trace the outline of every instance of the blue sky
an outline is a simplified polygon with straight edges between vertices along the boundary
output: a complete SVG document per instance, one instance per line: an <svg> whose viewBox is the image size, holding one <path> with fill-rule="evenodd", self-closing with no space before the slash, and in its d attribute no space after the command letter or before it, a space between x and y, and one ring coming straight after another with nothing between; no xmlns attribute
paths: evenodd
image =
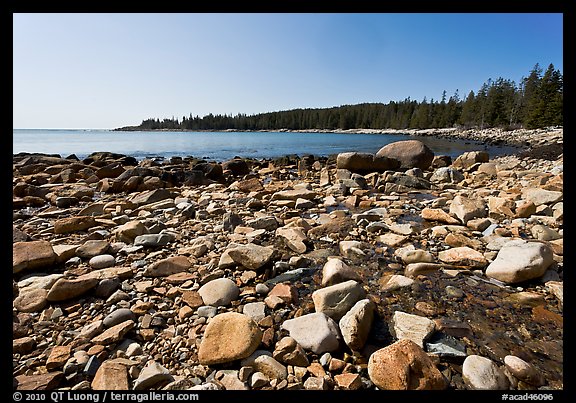
<svg viewBox="0 0 576 403"><path fill-rule="evenodd" d="M559 13L422 13L418 13L218 14L73 13L55 14L13 13L13 128L113 128L141 123L142 119L214 114L250 114L299 108L317 108L361 103L398 101L408 97L420 101L425 97L439 99L444 89L450 97L458 88L461 99L488 80L501 77L519 82L538 62L544 69L551 63L563 73L563 15Z"/></svg>

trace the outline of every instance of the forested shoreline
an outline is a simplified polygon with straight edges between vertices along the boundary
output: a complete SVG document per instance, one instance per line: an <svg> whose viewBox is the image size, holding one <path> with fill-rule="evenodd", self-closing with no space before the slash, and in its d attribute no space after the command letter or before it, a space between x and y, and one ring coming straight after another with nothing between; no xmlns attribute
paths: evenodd
<svg viewBox="0 0 576 403"><path fill-rule="evenodd" d="M385 103L365 103L327 108L308 108L248 115L244 114L231 115L209 114L203 117L190 115L181 119L172 117L163 119L153 118L145 119L139 126L128 126L115 129L119 131L142 130L178 130L182 131L201 130L281 130L326 129L330 130L369 129L388 129L477 128L481 129L495 127L510 129L525 128L530 129L563 125L563 75L551 63L544 72L537 63L527 77L523 77L518 84L511 80L500 77L495 80L489 79L475 92L471 90L463 100L457 90L448 98L445 90L438 101L432 98L428 101L426 97L420 102L407 98L402 101Z"/></svg>

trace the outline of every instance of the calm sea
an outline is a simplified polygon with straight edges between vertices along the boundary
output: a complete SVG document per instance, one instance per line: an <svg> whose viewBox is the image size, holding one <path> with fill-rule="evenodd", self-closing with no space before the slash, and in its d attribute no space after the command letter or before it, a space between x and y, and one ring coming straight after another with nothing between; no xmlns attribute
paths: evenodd
<svg viewBox="0 0 576 403"><path fill-rule="evenodd" d="M132 156L139 160L150 157L192 156L221 162L236 156L248 158L271 158L289 155L306 155L325 156L352 151L376 153L382 146L396 141L414 139L420 140L430 147L436 155L448 155L454 158L466 151L487 150L491 157L516 153L518 149L507 146L486 146L481 143L468 141L395 134L300 133L274 132L124 132L94 129L13 129L13 154L20 152L58 154L64 158L74 153L81 160L93 152L106 151Z"/></svg>

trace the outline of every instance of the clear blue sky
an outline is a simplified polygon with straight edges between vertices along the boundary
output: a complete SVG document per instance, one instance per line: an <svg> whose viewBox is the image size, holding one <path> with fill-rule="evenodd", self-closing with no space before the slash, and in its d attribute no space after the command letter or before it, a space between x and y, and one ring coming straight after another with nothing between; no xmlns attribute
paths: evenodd
<svg viewBox="0 0 576 403"><path fill-rule="evenodd" d="M471 90L477 91L485 81L501 77L519 82L538 62L544 69L551 63L563 73L563 15L532 13L395 14L391 13L249 14L194 14L94 13L34 14L13 14L13 128L110 128L140 124L143 119L213 114L252 114L298 108L318 108L370 102L386 102L406 99L439 99L444 89L450 97L458 88L461 99Z"/></svg>

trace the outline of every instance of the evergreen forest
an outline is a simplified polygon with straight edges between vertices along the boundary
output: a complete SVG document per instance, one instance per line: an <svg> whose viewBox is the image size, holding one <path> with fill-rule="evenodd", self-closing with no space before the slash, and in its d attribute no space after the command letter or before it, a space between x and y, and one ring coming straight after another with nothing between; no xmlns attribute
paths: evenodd
<svg viewBox="0 0 576 403"><path fill-rule="evenodd" d="M476 92L471 91L463 98L457 91L448 98L445 90L439 99L424 99L420 102L407 98L401 101L386 103L366 103L326 108L298 109L249 115L243 114L231 115L209 114L203 117L189 115L188 117L163 119L151 118L142 121L141 125L123 127L115 130L178 130L185 131L208 130L265 130L348 129L400 129L459 128L486 128L497 127L507 129L525 128L529 129L563 125L563 75L551 63L545 71L537 63L527 77L523 77L518 84L509 79L499 78L495 80L489 79Z"/></svg>

